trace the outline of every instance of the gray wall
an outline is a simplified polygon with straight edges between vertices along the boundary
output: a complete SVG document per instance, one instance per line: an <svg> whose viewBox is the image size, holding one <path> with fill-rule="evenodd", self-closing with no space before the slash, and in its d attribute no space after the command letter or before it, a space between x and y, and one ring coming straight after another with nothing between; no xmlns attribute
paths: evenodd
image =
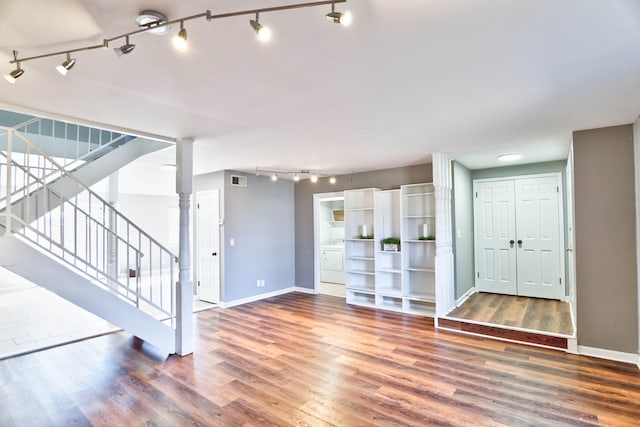
<svg viewBox="0 0 640 427"><path fill-rule="evenodd" d="M470 289L474 287L475 282L474 275L474 239L473 192L473 185L471 175L471 171L459 163L454 162L453 169L453 208L454 218L453 231L455 274L455 299L459 298Z"/></svg>
<svg viewBox="0 0 640 427"><path fill-rule="evenodd" d="M638 352L638 311L635 224L634 156L632 125L620 126L574 132L573 137L574 151L575 246L578 345L634 353Z"/></svg>
<svg viewBox="0 0 640 427"><path fill-rule="evenodd" d="M352 189L367 188L393 189L405 184L432 182L432 164L427 164L359 173L337 177L337 183L332 185L325 178L313 184L309 180L301 181L295 184L295 282L298 286L313 289L314 285L314 242L313 209L313 194L334 192Z"/></svg>

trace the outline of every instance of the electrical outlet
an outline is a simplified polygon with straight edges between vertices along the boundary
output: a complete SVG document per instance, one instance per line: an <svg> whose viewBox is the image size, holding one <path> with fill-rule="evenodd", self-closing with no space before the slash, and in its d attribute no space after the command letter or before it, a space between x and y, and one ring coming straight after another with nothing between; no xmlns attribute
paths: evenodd
<svg viewBox="0 0 640 427"><path fill-rule="evenodd" d="M261 280L258 279L257 282L257 287L261 287Z"/></svg>
<svg viewBox="0 0 640 427"><path fill-rule="evenodd" d="M261 280L261 286L264 287L265 285L265 280L263 280L265 279Z"/></svg>

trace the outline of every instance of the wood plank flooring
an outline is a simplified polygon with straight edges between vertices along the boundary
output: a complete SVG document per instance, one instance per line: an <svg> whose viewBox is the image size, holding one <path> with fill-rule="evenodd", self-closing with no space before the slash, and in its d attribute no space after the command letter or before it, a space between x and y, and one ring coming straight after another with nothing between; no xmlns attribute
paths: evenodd
<svg viewBox="0 0 640 427"><path fill-rule="evenodd" d="M195 325L195 354L185 357L155 355L153 348L122 332L0 362L0 426L50 426L87 425L110 426L166 425L247 426L427 426L483 426L640 425L640 374L636 366L435 330L430 319L345 305L340 298L293 293L229 309L214 309L197 313Z"/></svg>
<svg viewBox="0 0 640 427"><path fill-rule="evenodd" d="M515 327L545 332L568 335L573 335L573 329L569 304L562 301L487 293L475 293L459 307L453 310L448 316L462 319L482 322L499 325Z"/></svg>

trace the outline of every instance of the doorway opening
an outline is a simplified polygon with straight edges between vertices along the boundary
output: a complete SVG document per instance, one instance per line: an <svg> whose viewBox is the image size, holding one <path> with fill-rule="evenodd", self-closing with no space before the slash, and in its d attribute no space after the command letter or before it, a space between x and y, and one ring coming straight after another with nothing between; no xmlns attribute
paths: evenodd
<svg viewBox="0 0 640 427"><path fill-rule="evenodd" d="M484 170L454 169L454 236L456 261L455 306L445 317L452 320L450 327L460 330L562 348L573 345L576 336L575 319L575 286L572 271L573 226L572 195L572 160L570 155L567 162L553 162Z"/></svg>
<svg viewBox="0 0 640 427"><path fill-rule="evenodd" d="M345 281L345 252L344 211L344 192L334 192L332 193L320 193L314 195L314 275L314 293L329 295L341 298L346 298Z"/></svg>

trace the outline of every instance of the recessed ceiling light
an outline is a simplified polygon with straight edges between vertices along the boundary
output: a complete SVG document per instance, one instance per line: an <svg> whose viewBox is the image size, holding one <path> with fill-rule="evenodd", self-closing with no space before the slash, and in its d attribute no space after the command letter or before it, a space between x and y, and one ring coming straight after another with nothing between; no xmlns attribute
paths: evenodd
<svg viewBox="0 0 640 427"><path fill-rule="evenodd" d="M505 162L509 162L519 160L523 157L522 156L521 154L503 154L505 155L500 155L498 158L499 161Z"/></svg>
<svg viewBox="0 0 640 427"><path fill-rule="evenodd" d="M167 33L170 29L170 25L158 26L167 22L167 17L163 14L159 12L151 10L146 10L141 12L138 16L135 21L140 28L149 28L148 33L158 35L163 35Z"/></svg>

